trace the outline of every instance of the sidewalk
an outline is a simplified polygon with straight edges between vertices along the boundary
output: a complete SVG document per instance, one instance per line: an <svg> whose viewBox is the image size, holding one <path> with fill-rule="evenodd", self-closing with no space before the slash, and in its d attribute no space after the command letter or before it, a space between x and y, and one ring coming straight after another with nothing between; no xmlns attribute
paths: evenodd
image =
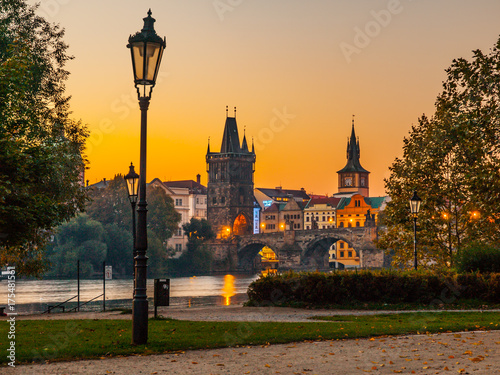
<svg viewBox="0 0 500 375"><path fill-rule="evenodd" d="M14 369L2 368L2 374L8 375L15 374L134 374L294 374L361 374L365 373L382 374L500 374L500 331L470 332L372 338L368 339L294 343L290 344L189 351L162 355L121 357L106 359L19 366ZM177 319L196 320L277 321L304 321L311 315L354 314L370 314L382 312L366 312L307 310L284 308L274 308L262 309L233 306L183 309L164 309L159 314ZM50 316L26 316L21 319L47 318L52 319L131 319L131 315L122 315L118 312L98 313L52 314Z"/></svg>

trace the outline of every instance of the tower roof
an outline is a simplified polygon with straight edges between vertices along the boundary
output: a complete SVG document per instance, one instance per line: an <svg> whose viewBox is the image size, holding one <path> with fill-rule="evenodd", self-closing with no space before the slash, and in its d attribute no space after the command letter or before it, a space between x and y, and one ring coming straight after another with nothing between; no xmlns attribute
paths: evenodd
<svg viewBox="0 0 500 375"><path fill-rule="evenodd" d="M359 160L360 158L360 152L359 141L356 137L354 125L354 118L352 121L352 129L350 138L347 145L347 163L344 168L338 171L337 173L353 172L357 172L370 173L370 172L364 169L361 165Z"/></svg>
<svg viewBox="0 0 500 375"><path fill-rule="evenodd" d="M234 117L227 117L226 119L220 153L239 153L242 151L240 147L238 130L236 120Z"/></svg>

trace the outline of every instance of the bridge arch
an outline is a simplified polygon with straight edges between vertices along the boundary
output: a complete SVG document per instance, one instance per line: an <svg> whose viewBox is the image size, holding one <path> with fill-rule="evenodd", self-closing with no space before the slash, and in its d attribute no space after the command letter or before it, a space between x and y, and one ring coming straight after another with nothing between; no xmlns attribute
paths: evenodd
<svg viewBox="0 0 500 375"><path fill-rule="evenodd" d="M329 268L329 251L332 245L339 241L345 241L350 247L354 248L354 245L352 241L341 234L336 234L331 232L329 233L325 233L317 236L312 240L306 243L302 252L301 261L302 265L319 269L325 269ZM359 251L355 249L356 255Z"/></svg>
<svg viewBox="0 0 500 375"><path fill-rule="evenodd" d="M251 271L255 270L255 265L254 261L257 256L262 249L267 246L269 248L278 256L278 250L273 244L266 241L260 240L255 240L246 242L239 247L237 251L238 260L238 264L239 268L247 271Z"/></svg>

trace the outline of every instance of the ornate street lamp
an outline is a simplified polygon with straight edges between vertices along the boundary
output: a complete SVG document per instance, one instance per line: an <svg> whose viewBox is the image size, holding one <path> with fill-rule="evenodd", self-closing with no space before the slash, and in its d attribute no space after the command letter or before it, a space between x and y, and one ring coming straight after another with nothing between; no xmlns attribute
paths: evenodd
<svg viewBox="0 0 500 375"><path fill-rule="evenodd" d="M417 195L416 191L414 191L413 196L410 200L410 208L414 221L414 269L417 270L417 234L416 230L417 216L419 212L421 203L421 199Z"/></svg>
<svg viewBox="0 0 500 375"><path fill-rule="evenodd" d="M133 322L132 337L132 343L138 345L147 343L148 335L148 305L146 289L147 285L147 221L146 178L147 114L152 91L155 85L164 49L166 45L166 39L157 35L154 29L155 19L151 17L151 10L148 10L148 16L144 19L144 26L142 30L129 38L127 47L131 49L131 53L135 86L137 90L141 115L140 168L137 235L135 243L136 255L134 259L134 267L135 273L133 307L132 318Z"/></svg>
<svg viewBox="0 0 500 375"><path fill-rule="evenodd" d="M126 183L129 200L131 204L132 208L132 222L133 244L133 257L135 260L136 254L137 256L135 244L136 240L136 228L135 213L136 205L138 197L138 186L139 188L138 181L140 176L135 172L132 162L130 166L129 172L124 178ZM135 280L135 267L133 275Z"/></svg>

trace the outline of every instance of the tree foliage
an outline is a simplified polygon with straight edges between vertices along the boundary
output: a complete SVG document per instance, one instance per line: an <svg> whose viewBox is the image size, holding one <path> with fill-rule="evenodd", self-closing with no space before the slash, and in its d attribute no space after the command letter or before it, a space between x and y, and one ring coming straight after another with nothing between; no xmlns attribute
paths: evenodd
<svg viewBox="0 0 500 375"><path fill-rule="evenodd" d="M104 225L115 224L122 229L132 231L132 210L123 176L119 174L112 180L107 182L107 186L101 189L93 188L89 195L91 199L86 206L86 211L91 218L98 221ZM155 234L162 243L166 243L177 228L181 218L179 213L175 209L172 198L160 187L152 185L147 185L147 196L148 208L147 220L148 228L155 233Z"/></svg>
<svg viewBox="0 0 500 375"><path fill-rule="evenodd" d="M80 259L82 267L87 267L85 276L90 276L100 272L102 264L94 262L94 249L85 248L88 252L79 251L74 249L83 249L82 243L95 246L95 251L101 253L105 250L104 257L100 262L105 260L107 265L113 266L113 274L124 276L133 276L132 208L128 198L125 182L122 175L116 175L113 180L108 181L105 188L90 188L90 200L86 206L86 214L81 214L69 223L59 227L56 236L55 245L49 246L50 260L55 266L49 276L73 276L67 269L74 270L76 266L76 261ZM167 271L168 263L167 241L178 226L180 215L174 208L173 200L160 187L147 186L148 212L148 239L149 275L155 275L164 276ZM100 227L99 233L90 231L90 228ZM67 251L71 254L66 256ZM91 267L86 266L87 262Z"/></svg>
<svg viewBox="0 0 500 375"><path fill-rule="evenodd" d="M201 219L191 218L190 222L183 225L184 234L188 237L187 250L177 259L172 259L170 263L170 273L182 275L191 275L210 272L212 268L212 254L205 244L205 241L215 238L216 236L210 225L206 219Z"/></svg>
<svg viewBox="0 0 500 375"><path fill-rule="evenodd" d="M476 240L486 243L498 243L500 239L499 227L500 213L500 39L488 54L476 49L473 53L473 58L469 61L463 58L455 59L446 71L447 78L443 85L443 92L437 97L435 113L431 118L423 115L404 141L403 158L397 158L390 168L391 176L385 180L386 190L393 200L388 204L385 214L387 231L380 237L379 247L395 250L394 263L402 267L410 267L413 254L413 224L409 211L409 200L415 189L423 200L418 219L418 255L420 265L428 267L450 266L462 247Z"/></svg>
<svg viewBox="0 0 500 375"><path fill-rule="evenodd" d="M107 251L107 245L105 242L105 230L101 223L91 219L85 214L81 214L74 219L60 226L52 244L48 246L47 252L51 267L47 275L49 276L70 277L76 277L77 271L77 261L80 260L80 273L82 277L87 277L91 276L102 268L102 262L106 259Z"/></svg>
<svg viewBox="0 0 500 375"><path fill-rule="evenodd" d="M39 275L43 271L44 263L42 247L50 237L52 228L70 219L84 206L85 192L79 184L80 175L84 169L82 154L87 133L86 128L69 117L69 97L65 95L65 83L68 73L64 68L66 62L72 58L66 54L67 46L63 40L64 30L48 22L35 14L36 7L29 6L24 0L0 0L0 265L16 265L19 274Z"/></svg>

